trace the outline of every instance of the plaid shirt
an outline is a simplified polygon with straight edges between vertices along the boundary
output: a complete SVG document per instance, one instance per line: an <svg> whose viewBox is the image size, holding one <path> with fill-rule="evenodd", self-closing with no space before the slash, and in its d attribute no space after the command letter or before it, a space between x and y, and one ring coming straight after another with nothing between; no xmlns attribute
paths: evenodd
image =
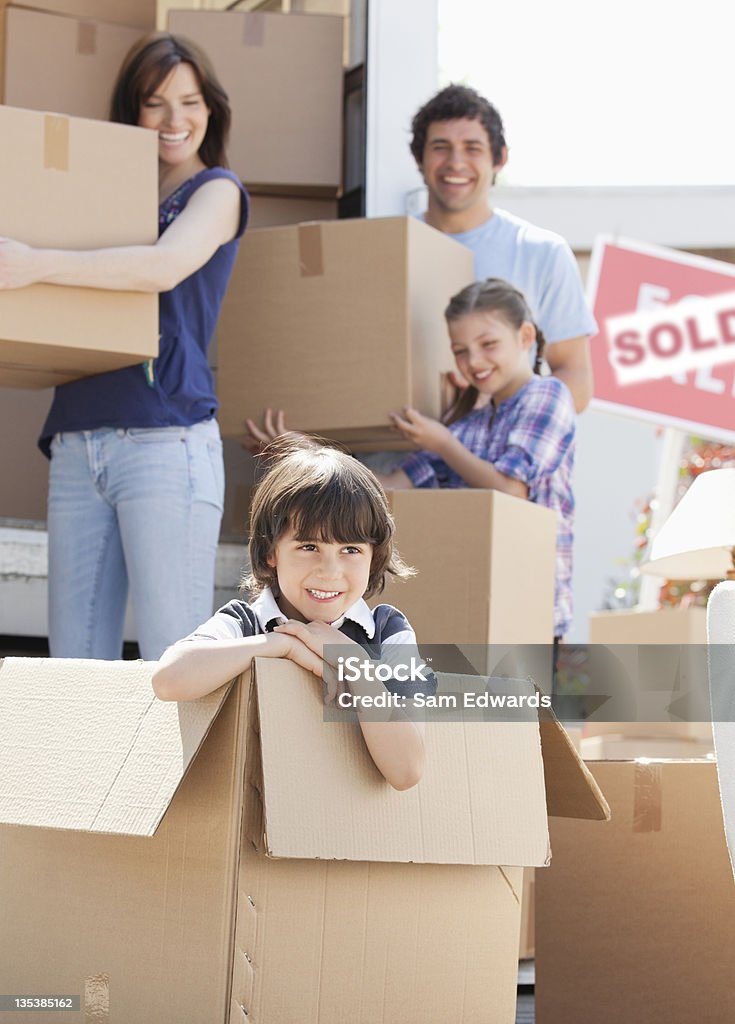
<svg viewBox="0 0 735 1024"><path fill-rule="evenodd" d="M554 377L533 376L520 390L497 406L493 405L477 410L451 425L449 429L471 453L493 464L496 470L528 485L528 500L557 510L557 528L555 608L555 636L563 636L571 624L572 608L572 553L574 501L571 482L574 457L575 431L575 412L570 392L564 384ZM438 456L428 451L421 451L409 456L400 466L417 488L459 488L467 486L464 480Z"/></svg>

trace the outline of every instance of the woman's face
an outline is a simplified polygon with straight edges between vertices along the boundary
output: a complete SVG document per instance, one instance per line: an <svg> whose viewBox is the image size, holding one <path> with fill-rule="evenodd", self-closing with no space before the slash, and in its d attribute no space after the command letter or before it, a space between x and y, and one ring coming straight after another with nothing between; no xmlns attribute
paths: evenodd
<svg viewBox="0 0 735 1024"><path fill-rule="evenodd" d="M210 112L205 104L198 79L190 64L180 63L174 67L167 77L159 84L153 95L140 106L139 125L157 131L159 142L159 160L170 166L185 166L188 162L197 163L199 150L205 137Z"/></svg>

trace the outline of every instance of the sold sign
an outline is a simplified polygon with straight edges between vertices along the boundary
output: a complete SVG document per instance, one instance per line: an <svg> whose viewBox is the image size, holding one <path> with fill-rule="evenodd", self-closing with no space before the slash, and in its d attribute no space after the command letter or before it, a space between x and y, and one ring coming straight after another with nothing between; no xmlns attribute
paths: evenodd
<svg viewBox="0 0 735 1024"><path fill-rule="evenodd" d="M735 264L635 241L600 237L595 242L588 275L588 293L600 333L590 341L594 380L594 407L606 412L623 414L728 443L735 443L735 316L729 315L735 307Z"/></svg>
<svg viewBox="0 0 735 1024"><path fill-rule="evenodd" d="M708 298L690 297L674 305L646 312L639 312L606 318L605 323L609 359L619 385L637 384L643 381L657 379L692 370L732 363L735 359L735 291Z"/></svg>

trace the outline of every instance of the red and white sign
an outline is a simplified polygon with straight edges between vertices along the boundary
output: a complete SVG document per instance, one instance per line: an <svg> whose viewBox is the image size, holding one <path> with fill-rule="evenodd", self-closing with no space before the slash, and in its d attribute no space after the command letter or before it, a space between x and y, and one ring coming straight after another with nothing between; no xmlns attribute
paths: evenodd
<svg viewBox="0 0 735 1024"><path fill-rule="evenodd" d="M715 440L735 442L735 265L668 249L635 242L598 238L594 246L588 279L588 293L600 331L591 341L594 378L594 406L696 433Z"/></svg>

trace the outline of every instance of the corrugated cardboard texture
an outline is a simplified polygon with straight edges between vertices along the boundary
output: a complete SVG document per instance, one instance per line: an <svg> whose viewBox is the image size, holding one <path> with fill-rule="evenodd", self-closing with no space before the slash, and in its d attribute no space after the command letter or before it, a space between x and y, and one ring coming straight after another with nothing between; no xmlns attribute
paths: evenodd
<svg viewBox="0 0 735 1024"><path fill-rule="evenodd" d="M111 95L119 68L125 55L141 34L140 29L98 21L84 21L42 12L9 7L6 14L5 104L18 107L56 111L67 115L104 120L108 118Z"/></svg>
<svg viewBox="0 0 735 1024"><path fill-rule="evenodd" d="M0 748L0 820L5 824L147 836L152 836L225 699L223 688L203 699L178 705L156 700L150 685L151 666L142 662L126 663L112 673L107 662L48 659L8 658L0 669L0 701L2 705L3 742Z"/></svg>
<svg viewBox="0 0 735 1024"><path fill-rule="evenodd" d="M428 1024L435 1021L452 1021L458 1024L485 1024L490 1020L510 1024L515 1017L521 874L518 868L270 859L264 855L263 785L257 712L253 701L250 711L235 953L230 1024L272 1024ZM310 760L317 750L299 736L304 762L299 768L316 792L328 781ZM295 682L298 675L292 666L287 673Z"/></svg>
<svg viewBox="0 0 735 1024"><path fill-rule="evenodd" d="M555 515L551 510L498 492L469 489L411 490L390 492L389 499L396 526L396 543L404 559L418 570L417 576L405 582L390 581L380 600L397 605L408 616L421 644L493 645L551 644L553 637L553 607L555 568Z"/></svg>
<svg viewBox="0 0 735 1024"><path fill-rule="evenodd" d="M254 12L170 11L167 28L195 41L211 56L221 82L233 101L233 121L228 156L231 166L253 191L284 190L292 194L318 194L334 197L341 183L342 61L343 19L339 17Z"/></svg>
<svg viewBox="0 0 735 1024"><path fill-rule="evenodd" d="M0 106L0 234L42 247L87 248L155 242L157 235L157 147L155 133L133 127L78 119L50 119L38 112ZM85 375L129 365L157 354L158 330L158 305L156 295L36 284L26 288L2 292L0 302L0 386L47 387ZM68 171L57 169L62 156L60 148L66 147Z"/></svg>
<svg viewBox="0 0 735 1024"><path fill-rule="evenodd" d="M619 1024L622 1020L650 1024L686 1024L732 1020L735 1016L735 981L732 970L732 952L735 947L735 893L725 844L714 763L700 762L663 762L651 767L622 762L599 763L589 766L612 805L612 821L602 824L556 820L551 823L553 856L551 868L537 873L536 975L536 1019L539 1024L588 1024Z"/></svg>
<svg viewBox="0 0 735 1024"><path fill-rule="evenodd" d="M281 663L263 658L256 663L263 763L267 853L283 857L450 864L493 864L544 865L548 858L548 840L539 732L537 722L428 722L426 727L427 768L419 786L401 794L393 790L378 772L366 749L356 722L323 722L322 684L306 671L294 668L287 671ZM525 692L534 693L530 682Z"/></svg>
<svg viewBox="0 0 735 1024"><path fill-rule="evenodd" d="M246 415L259 419L266 406L285 409L289 426L347 442L372 440L378 449L396 437L387 414L410 403L430 415L440 415L442 375L453 365L442 312L451 295L473 277L471 252L423 223L405 217L322 222L316 230L313 225L256 230L244 237L218 326L220 423L224 434L241 438ZM319 237L318 253L314 241L315 229ZM324 273L312 273L318 262ZM284 367L298 368L285 374Z"/></svg>
<svg viewBox="0 0 735 1024"><path fill-rule="evenodd" d="M0 903L3 909L3 927L0 931L0 991L6 992L84 994L84 980L104 973L109 974L110 1020L134 1024L197 1024L225 1021L229 998L244 755L239 691L235 691L216 720L153 838L88 834L63 830L0 826ZM116 679L121 698L98 715L81 713L83 697L93 698L74 672L95 671L80 661L67 666L65 700L88 727L67 735L63 751L51 748L39 768L49 780L66 759L79 760L82 750L98 747L98 735L118 710L120 734L126 730L129 699L141 696L153 666L117 663L97 668L101 688L96 704L102 709L103 675ZM29 662L24 691L12 701L18 706L25 699L29 725L38 722L39 733L51 725L50 714L63 714L56 700L44 711L41 697L48 687L39 662ZM71 807L97 785L97 778L77 774L63 793L59 783L49 782L61 807ZM150 799L156 803L162 800L154 761L144 775ZM7 1024L28 1024L31 1014L4 1013ZM162 706L162 713L178 722L185 705ZM0 694L8 694L9 659L0 671ZM89 1024L83 1011L63 1015L68 1024ZM57 734L62 740L71 714L57 719ZM97 770L101 776L107 772L107 759L100 754ZM3 740L7 713L3 706ZM4 789L9 780L3 767Z"/></svg>
<svg viewBox="0 0 735 1024"><path fill-rule="evenodd" d="M47 513L48 461L39 450L36 442L51 402L51 392L45 391L29 393L3 388L0 392L0 487L0 517L45 521Z"/></svg>
<svg viewBox="0 0 735 1024"><path fill-rule="evenodd" d="M551 710L542 709L539 714L541 743L546 783L546 799L549 816L590 820L610 820L610 808L592 773L583 763L571 740Z"/></svg>

